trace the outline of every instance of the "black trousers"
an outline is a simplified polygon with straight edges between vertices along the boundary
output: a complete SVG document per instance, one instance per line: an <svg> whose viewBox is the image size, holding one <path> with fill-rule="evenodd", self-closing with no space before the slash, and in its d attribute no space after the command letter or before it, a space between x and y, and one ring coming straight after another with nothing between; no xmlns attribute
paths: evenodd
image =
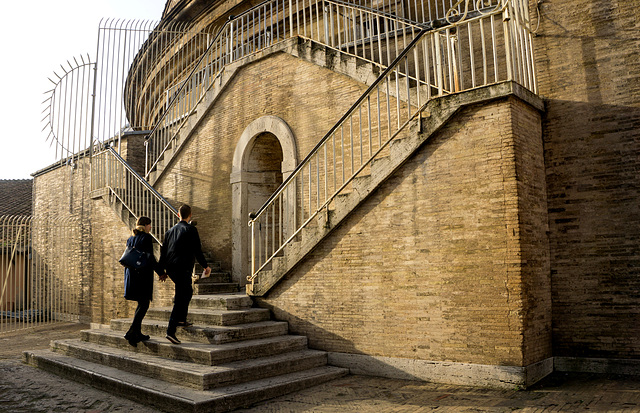
<svg viewBox="0 0 640 413"><path fill-rule="evenodd" d="M133 321L127 333L129 335L136 335L141 334L141 325L144 318L149 308L150 304L150 300L138 300L137 302L138 304L134 316Z"/></svg>
<svg viewBox="0 0 640 413"><path fill-rule="evenodd" d="M178 322L186 321L188 309L193 293L191 274L186 275L182 274L181 276L170 277L175 285L174 303L167 330L167 335L174 335L176 331Z"/></svg>

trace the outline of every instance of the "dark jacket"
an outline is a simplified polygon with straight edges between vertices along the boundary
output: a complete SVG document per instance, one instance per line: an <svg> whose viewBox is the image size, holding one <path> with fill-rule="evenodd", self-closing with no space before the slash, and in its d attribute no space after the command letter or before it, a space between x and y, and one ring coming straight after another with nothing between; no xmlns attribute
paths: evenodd
<svg viewBox="0 0 640 413"><path fill-rule="evenodd" d="M124 297L128 300L138 301L143 300L152 300L154 279L153 274L154 269L158 274L162 274L162 270L155 258L153 254L153 239L149 233L141 232L136 235L129 237L126 245L151 254L149 264L146 268L139 270L125 268L125 292Z"/></svg>
<svg viewBox="0 0 640 413"><path fill-rule="evenodd" d="M190 279L196 259L205 269L208 265L202 251L200 238L196 227L184 221L181 221L166 232L161 250L160 266L167 272L172 279L176 276L183 276L187 275Z"/></svg>

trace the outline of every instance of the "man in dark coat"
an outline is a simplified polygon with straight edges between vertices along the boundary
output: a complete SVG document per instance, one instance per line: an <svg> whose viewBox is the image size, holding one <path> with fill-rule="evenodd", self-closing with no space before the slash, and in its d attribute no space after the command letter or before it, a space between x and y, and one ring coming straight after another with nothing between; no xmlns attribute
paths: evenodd
<svg viewBox="0 0 640 413"><path fill-rule="evenodd" d="M196 227L189 224L192 213L189 205L182 205L179 210L179 214L181 221L166 232L161 250L160 266L164 269L175 285L174 303L167 330L166 338L174 344L181 344L175 334L178 325L186 326L190 325L186 320L189 304L193 294L192 283L192 273L196 258L201 266L205 268L205 277L211 271L202 252L200 238Z"/></svg>

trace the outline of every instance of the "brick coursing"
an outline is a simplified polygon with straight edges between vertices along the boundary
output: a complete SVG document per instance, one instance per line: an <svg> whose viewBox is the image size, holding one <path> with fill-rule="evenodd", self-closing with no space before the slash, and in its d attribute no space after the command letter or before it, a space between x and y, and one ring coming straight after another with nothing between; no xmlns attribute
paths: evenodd
<svg viewBox="0 0 640 413"><path fill-rule="evenodd" d="M278 53L240 69L239 73L232 79L196 130L196 134L188 141L176 160L155 186L159 192L176 205L187 202L192 206L204 247L226 270L231 268L232 225L231 218L232 204L230 178L233 155L238 141L246 127L254 120L265 115L273 115L281 118L288 124L296 138L298 161L302 159L361 94L367 88L349 78L283 53Z"/></svg>
<svg viewBox="0 0 640 413"><path fill-rule="evenodd" d="M260 303L273 309L277 318L288 320L292 331L308 335L312 347L348 353L484 364L526 366L551 356L640 357L640 341L637 334L640 255L640 138L638 55L638 9L634 2L546 1L540 3L540 24L533 42L540 95L546 100L543 116L514 97L463 110L395 173ZM260 59L241 69L222 92L194 134L157 184L157 189L175 205L191 203L205 247L227 269L231 269L231 160L238 140L248 123L264 115L276 115L289 124L297 140L298 159L302 159L322 136L360 95L365 87L346 77L283 53ZM101 199L90 200L87 188L77 178L89 170L82 162L74 173L64 166L34 178L35 214L76 214L84 218L82 230L90 247L82 283L83 315L94 322L107 323L110 318L132 316L133 307L122 300L121 270L116 261L129 231ZM172 284L156 288L156 306L171 302ZM532 23L536 25L536 1L531 1Z"/></svg>
<svg viewBox="0 0 640 413"><path fill-rule="evenodd" d="M124 289L123 283L124 273L123 268L117 261L124 249L126 240L130 234L130 230L102 198L92 199L90 195L90 166L88 158L80 158L75 169L65 165L54 167L34 177L34 218L41 219L64 217L74 217L79 222L82 246L63 259L72 261L80 268L79 293L81 321L107 325L112 318L132 317L136 304L123 299ZM156 282L154 305L170 305L173 294L173 284ZM39 248L37 238L35 247Z"/></svg>
<svg viewBox="0 0 640 413"><path fill-rule="evenodd" d="M638 45L638 4L634 2L546 1L540 5L541 18L538 36L534 38L540 94L546 99L546 115L543 120L544 149L548 195L553 312L553 349L556 356L636 358L640 356L640 338L637 333L640 280L640 201L640 111L639 106L640 86Z"/></svg>
<svg viewBox="0 0 640 413"><path fill-rule="evenodd" d="M514 99L509 99L463 110L362 204L297 267L260 302L272 308L277 318L289 320L291 330L308 336L311 347L332 351L379 356L485 364L524 366L550 356L550 288L548 276L548 251L538 248L546 242L546 216L540 128L540 118L537 111Z"/></svg>

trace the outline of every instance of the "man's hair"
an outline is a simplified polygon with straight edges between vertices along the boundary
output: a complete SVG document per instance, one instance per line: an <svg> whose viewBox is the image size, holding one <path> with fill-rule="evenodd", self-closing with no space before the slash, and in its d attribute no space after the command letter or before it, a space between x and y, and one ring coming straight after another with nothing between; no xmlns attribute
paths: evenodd
<svg viewBox="0 0 640 413"><path fill-rule="evenodd" d="M182 220L187 219L190 215L191 217L191 208L189 205L185 204L183 204L179 209L179 215Z"/></svg>

